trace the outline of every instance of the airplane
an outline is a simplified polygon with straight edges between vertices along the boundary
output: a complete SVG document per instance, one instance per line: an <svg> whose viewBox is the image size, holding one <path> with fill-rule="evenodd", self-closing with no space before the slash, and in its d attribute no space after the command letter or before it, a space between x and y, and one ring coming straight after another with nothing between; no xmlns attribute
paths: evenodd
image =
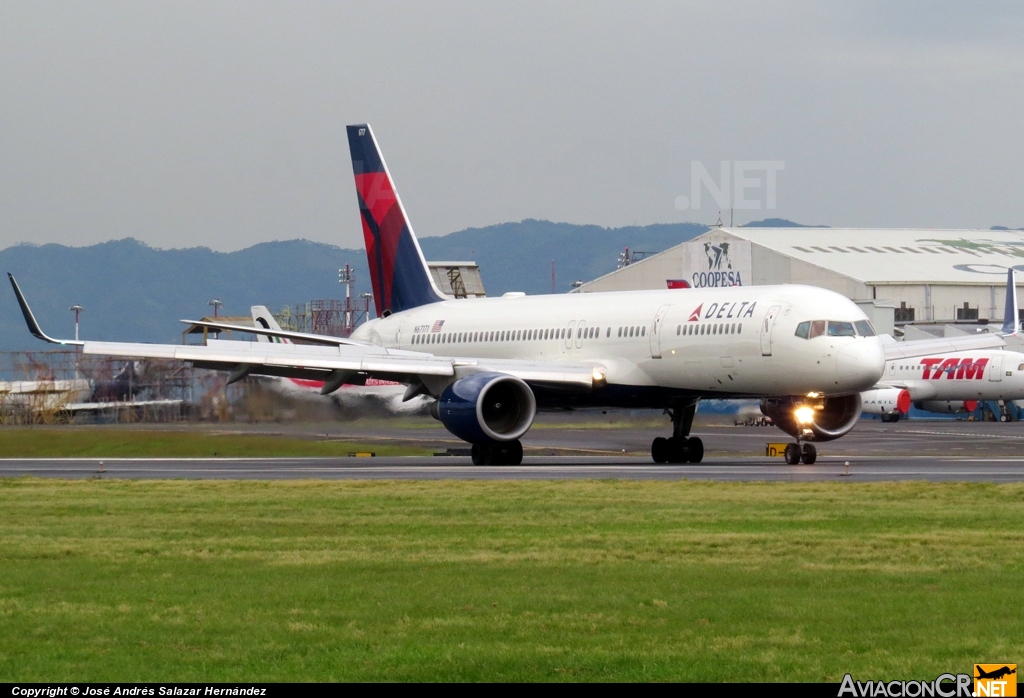
<svg viewBox="0 0 1024 698"><path fill-rule="evenodd" d="M358 409L367 407L367 403L383 406L388 412L410 414L426 409L429 398L425 396L403 401L406 386L399 382L369 378L362 384L343 384L340 389L326 396L324 392L324 381L290 377L266 376L266 380L271 389L283 395L304 400L330 400L339 405L344 404ZM265 329L281 331L280 325L266 306L256 305L250 307L254 324ZM261 335L256 336L258 342L290 344L294 341L285 337Z"/></svg>
<svg viewBox="0 0 1024 698"><path fill-rule="evenodd" d="M1007 665L989 672L987 672L977 667L977 674L976 679L999 679L1017 673L1016 669L1011 669Z"/></svg>
<svg viewBox="0 0 1024 698"><path fill-rule="evenodd" d="M950 348L947 338L902 342L902 346L913 345L915 356L887 359L884 374L877 385L861 395L865 413L881 415L884 421L896 422L909 411L911 404L919 409L939 413L971 412L979 401L1024 400L1024 354L1008 350L941 351ZM1014 336L1019 330L1019 314L1014 271L1011 267L1007 273L1007 291L1003 324L998 333L999 337ZM932 347L930 352L921 353L921 348Z"/></svg>
<svg viewBox="0 0 1024 698"><path fill-rule="evenodd" d="M376 378L406 384L404 399L429 395L432 413L452 434L472 444L473 464L519 464L522 460L521 438L530 428L538 410L620 407L662 409L672 418L672 436L654 438L650 452L655 463L699 463L705 454L702 440L689 434L700 398L758 398L774 423L796 439L787 448L787 461L813 463L818 455L814 443L842 437L856 425L861 412L861 392L877 385L890 352L861 310L845 296L821 288L793 285L638 291L529 296L517 292L498 297L453 300L444 296L433 283L421 250L369 124L346 127L377 315L346 338L208 323L212 327L312 342L308 344L211 340L204 346L58 340L43 333L14 277L8 274L30 332L41 340L80 347L85 354L178 359L202 368L230 371L229 383L254 374L324 381L323 394ZM809 336L811 326L824 328L819 336ZM893 356L912 357L910 347Z"/></svg>

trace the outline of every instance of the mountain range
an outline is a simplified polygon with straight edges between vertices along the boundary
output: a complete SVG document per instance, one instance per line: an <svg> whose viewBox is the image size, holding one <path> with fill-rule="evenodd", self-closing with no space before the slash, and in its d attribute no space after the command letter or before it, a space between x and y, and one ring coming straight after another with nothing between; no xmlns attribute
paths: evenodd
<svg viewBox="0 0 1024 698"><path fill-rule="evenodd" d="M212 313L209 300L222 300L221 315L248 315L251 304L263 304L275 311L285 304L344 297L336 274L348 262L355 271L354 295L369 290L365 251L301 240L262 243L236 252L222 253L207 248L157 249L130 238L83 247L21 244L0 251L0 270L15 274L42 326L51 336L72 337L74 332L72 305L81 304L81 338L117 341L181 342L181 318L195 319ZM440 261L476 260L489 296L517 290L532 294L551 293L551 264L555 264L556 292L568 292L571 281L592 279L615 269L619 255L627 247L633 252L656 253L707 231L707 226L689 223L610 228L529 219L419 239L426 259ZM12 292L6 286L0 292L0 351L41 350L49 347L29 336Z"/></svg>

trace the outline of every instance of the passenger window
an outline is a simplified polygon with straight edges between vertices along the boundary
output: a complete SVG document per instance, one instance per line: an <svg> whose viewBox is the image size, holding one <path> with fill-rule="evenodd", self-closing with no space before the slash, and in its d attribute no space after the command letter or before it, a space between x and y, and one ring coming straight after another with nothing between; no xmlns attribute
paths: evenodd
<svg viewBox="0 0 1024 698"><path fill-rule="evenodd" d="M641 328L641 335L644 336L646 335L646 328L645 326Z"/></svg>
<svg viewBox="0 0 1024 698"><path fill-rule="evenodd" d="M606 329L606 338L610 338L610 327L609 327L607 328Z"/></svg>
<svg viewBox="0 0 1024 698"><path fill-rule="evenodd" d="M869 321L863 320L855 323L857 334L861 336L868 337L876 336L876 333Z"/></svg>
<svg viewBox="0 0 1024 698"><path fill-rule="evenodd" d="M855 330L852 322L846 322L828 321L828 336L855 336Z"/></svg>
<svg viewBox="0 0 1024 698"><path fill-rule="evenodd" d="M809 338L810 327L811 323L808 321L804 321L806 322L799 323L796 329L795 335L800 338L807 339Z"/></svg>
<svg viewBox="0 0 1024 698"><path fill-rule="evenodd" d="M810 338L812 338L823 335L825 331L826 322L822 320L811 322Z"/></svg>
<svg viewBox="0 0 1024 698"><path fill-rule="evenodd" d="M737 327L737 333L740 334L742 333L742 323L739 323Z"/></svg>

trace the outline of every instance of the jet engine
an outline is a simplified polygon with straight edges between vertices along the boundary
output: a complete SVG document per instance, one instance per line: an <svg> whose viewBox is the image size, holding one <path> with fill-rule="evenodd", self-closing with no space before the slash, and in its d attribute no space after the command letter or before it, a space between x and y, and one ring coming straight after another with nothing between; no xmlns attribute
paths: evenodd
<svg viewBox="0 0 1024 698"><path fill-rule="evenodd" d="M855 426L861 414L862 402L860 393L836 397L796 397L766 398L761 401L761 412L771 418L775 425L788 434L806 441L828 441L842 437Z"/></svg>
<svg viewBox="0 0 1024 698"><path fill-rule="evenodd" d="M898 421L901 415L905 415L909 411L911 404L911 396L907 390L898 388L887 388L867 391L861 393L863 413L881 415L884 421Z"/></svg>
<svg viewBox="0 0 1024 698"><path fill-rule="evenodd" d="M451 433L470 443L507 442L517 440L529 430L536 415L536 402L533 392L525 382L515 376L494 372L480 372L459 379L447 386L432 409L434 414Z"/></svg>
<svg viewBox="0 0 1024 698"><path fill-rule="evenodd" d="M972 412L977 408L978 402L974 400L969 400L965 401L920 401L913 403L917 409L935 413L944 413L949 414L953 413Z"/></svg>

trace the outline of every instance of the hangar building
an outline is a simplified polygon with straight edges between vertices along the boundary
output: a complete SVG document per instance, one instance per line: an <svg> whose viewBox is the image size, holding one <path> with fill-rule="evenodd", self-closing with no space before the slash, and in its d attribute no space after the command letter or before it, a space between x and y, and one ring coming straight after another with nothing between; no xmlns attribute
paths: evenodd
<svg viewBox="0 0 1024 698"><path fill-rule="evenodd" d="M1001 322L1004 313L1006 268L1024 272L1024 231L997 230L873 229L718 227L694 239L625 266L575 289L580 292L743 285L806 284L831 289L859 303L881 332L906 323L931 324L988 319ZM1018 293L1024 282L1024 273L1018 277Z"/></svg>

